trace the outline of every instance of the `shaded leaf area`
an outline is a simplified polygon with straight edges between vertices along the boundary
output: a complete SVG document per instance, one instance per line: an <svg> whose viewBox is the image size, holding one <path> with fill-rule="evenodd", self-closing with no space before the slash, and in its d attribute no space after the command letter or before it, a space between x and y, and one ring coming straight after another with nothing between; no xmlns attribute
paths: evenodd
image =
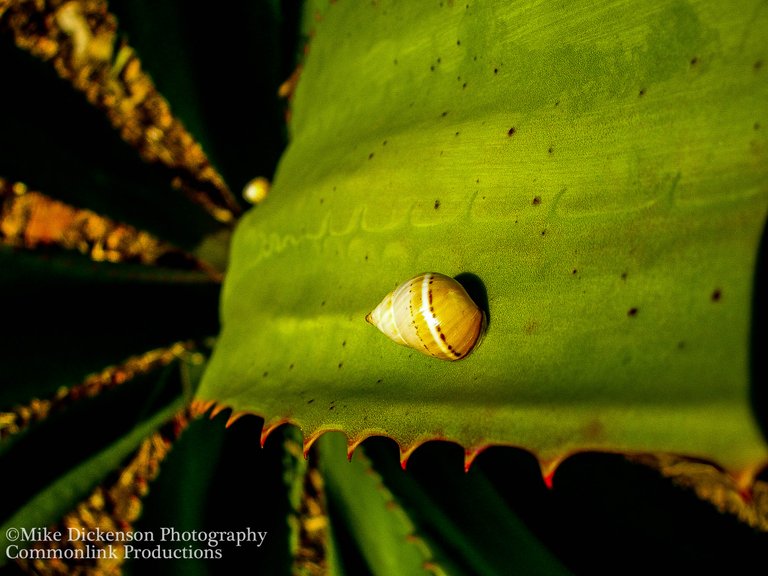
<svg viewBox="0 0 768 576"><path fill-rule="evenodd" d="M142 161L136 150L123 141L102 112L94 107L48 64L15 47L8 32L0 34L0 51L6 88L0 94L0 109L3 113L3 124L0 136L0 175L12 181L22 181L30 187L75 206L85 208L146 230L185 249L191 249L209 234L221 228L202 208L192 202L179 190L172 189L168 170L160 165L151 165Z"/></svg>
<svg viewBox="0 0 768 576"><path fill-rule="evenodd" d="M111 388L120 386L137 376L153 372L183 357L196 357L202 360L202 355L189 353L192 343L177 343L169 347L157 349L129 358L119 364L111 366L97 373L91 375L77 385L69 387L59 386L54 396L42 398L33 398L24 404L15 405L9 410L0 412L0 441L4 441L3 448L4 450L15 440L14 436L26 430L29 426L46 419L49 415L66 409L83 398L96 396ZM191 387L184 388L191 393Z"/></svg>
<svg viewBox="0 0 768 576"><path fill-rule="evenodd" d="M198 398L266 417L266 431L287 420L300 426L309 442L326 430L344 430L352 445L371 435L388 435L399 443L404 460L419 444L431 439L455 440L471 454L492 443L525 447L550 465L571 452L588 449L681 453L716 461L735 472L754 468L766 458L766 447L751 405L749 354L755 260L768 208L767 140L768 90L765 42L768 14L747 0L737 9L698 2L650 2L637 11L618 1L536 6L454 4L338 3L319 20L292 104L291 141L267 201L245 216L237 228L222 299L222 333ZM487 292L491 320L483 343L465 360L447 364L394 344L364 322L365 315L397 284L423 271L476 275Z"/></svg>
<svg viewBox="0 0 768 576"><path fill-rule="evenodd" d="M53 395L59 387L79 384L90 374L123 361L132 356L182 340L201 339L217 333L218 327L216 309L219 287L200 272L174 271L128 264L95 263L78 254L57 252L54 256L0 246L0 297L3 303L2 324L0 328L0 358L3 368L0 374L0 405L3 409L28 402L32 397L45 398Z"/></svg>
<svg viewBox="0 0 768 576"><path fill-rule="evenodd" d="M65 412L54 415L27 432L2 453L2 468L14 471L4 479L4 489L14 497L0 501L0 518L3 523L2 547L5 548L5 529L10 526L32 528L52 525L84 498L131 454L143 440L183 407L182 387L177 363L156 373L139 377L121 387L107 391L97 397L84 399Z"/></svg>
<svg viewBox="0 0 768 576"><path fill-rule="evenodd" d="M250 530L269 532L260 548L254 543L243 543L239 548L230 542L219 543L222 559L165 561L139 560L126 562L123 574L142 574L159 569L163 574L195 575L220 574L224 572L239 573L244 565L261 574L289 574L287 525L288 499L283 482L284 456L279 433L262 449L254 439L258 437L261 420L247 417L228 429L223 428L227 418L221 415L211 420L206 418L194 421L175 445L162 467L162 473L152 485L144 504L142 517L135 525L135 530L148 530L160 536L162 527L173 527L180 531ZM160 544L165 548L185 549L192 544L195 549L206 550L207 543L167 542L141 544L149 548Z"/></svg>
<svg viewBox="0 0 768 576"><path fill-rule="evenodd" d="M284 476L291 510L288 518L290 551L292 559L291 573L300 576L310 576L342 573L338 563L339 559L328 514L328 506L325 480L318 465L317 451L312 451L306 458L303 454L301 433L294 427L283 427L282 431L285 437L284 447L285 453L284 461L285 471Z"/></svg>
<svg viewBox="0 0 768 576"><path fill-rule="evenodd" d="M423 532L442 544L441 553L453 561L456 573L479 574L473 560L495 567L485 573L505 574L518 565L522 573L554 574L553 560L576 574L633 574L724 571L748 572L751 566L759 565L768 537L698 499L692 490L682 488L644 465L633 463L618 455L587 453L571 456L557 469L551 490L543 484L538 463L532 455L516 448L494 447L482 453L468 473L463 472L463 452L456 445L430 442L414 454L405 473L395 464L396 447L386 439L370 439L362 446L401 505Z"/></svg>
<svg viewBox="0 0 768 576"><path fill-rule="evenodd" d="M397 504L370 465L364 455L360 455L351 462L345 462L346 444L344 437L338 434L329 434L320 439L318 446L320 465L326 483L329 514L335 537L340 540L336 547L339 552L338 565L342 574L370 573L380 575L428 575L427 564L432 561L432 552L416 531L410 518Z"/></svg>
<svg viewBox="0 0 768 576"><path fill-rule="evenodd" d="M326 472L330 502L335 503L338 522L342 524L366 559L371 574L397 574L401 567L395 563L406 554L414 556L414 573L424 573L424 568L434 567L437 573L480 575L519 573L524 574L566 574L570 573L506 504L503 493L517 491L511 485L501 493L480 470L464 474L461 459L451 458L460 454L456 446L429 444L414 456L415 469L404 472L392 457L392 443L379 438L367 441L362 451L355 453L350 463L342 459L346 443L340 434L328 434L318 441ZM400 524L399 536L382 545L382 525L394 527ZM529 485L524 487L526 498L534 500L544 489L539 473L539 486ZM365 507L374 505L371 501L379 503L376 507L381 518L374 520L375 515ZM354 482L356 491L354 497L349 488Z"/></svg>
<svg viewBox="0 0 768 576"><path fill-rule="evenodd" d="M278 99L278 88L293 68L298 10L298 3L273 1L230 4L226 6L194 5L180 0L159 4L149 1L110 1L110 8L117 16L120 29L142 57L142 61L175 112L203 144L208 155L236 194L256 175L271 176L285 144L283 106Z"/></svg>

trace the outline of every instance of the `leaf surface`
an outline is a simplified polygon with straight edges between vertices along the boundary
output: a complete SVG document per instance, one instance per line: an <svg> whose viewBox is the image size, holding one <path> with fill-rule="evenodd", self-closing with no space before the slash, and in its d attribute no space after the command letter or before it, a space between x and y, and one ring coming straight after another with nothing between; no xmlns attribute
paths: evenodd
<svg viewBox="0 0 768 576"><path fill-rule="evenodd" d="M371 434L387 435L398 442L405 458L419 444L434 437L459 442L471 456L490 443L522 446L549 463L578 450L682 453L717 461L732 471L754 467L767 455L750 400L749 345L755 259L768 205L768 86L767 11L761 2L739 1L738 6L656 0L639 6L616 0L596 3L488 5L457 3L338 3L320 17L293 102L290 145L281 162L269 200L245 216L237 229L222 301L223 332L197 397L266 417L266 433L283 421L298 424L310 441L325 430L344 430L352 446ZM468 358L451 364L393 344L363 319L394 286L423 271L476 275L486 290L491 320L484 340Z"/></svg>

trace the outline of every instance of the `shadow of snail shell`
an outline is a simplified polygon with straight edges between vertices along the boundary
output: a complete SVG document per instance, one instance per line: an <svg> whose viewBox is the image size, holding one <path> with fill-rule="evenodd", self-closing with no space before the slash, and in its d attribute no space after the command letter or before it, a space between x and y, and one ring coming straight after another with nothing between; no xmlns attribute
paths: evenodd
<svg viewBox="0 0 768 576"><path fill-rule="evenodd" d="M446 360L458 360L468 355L479 341L485 326L485 314L470 297L462 285L454 279L438 273L424 273L408 280L389 293L365 319L398 344L412 348L430 356Z"/></svg>

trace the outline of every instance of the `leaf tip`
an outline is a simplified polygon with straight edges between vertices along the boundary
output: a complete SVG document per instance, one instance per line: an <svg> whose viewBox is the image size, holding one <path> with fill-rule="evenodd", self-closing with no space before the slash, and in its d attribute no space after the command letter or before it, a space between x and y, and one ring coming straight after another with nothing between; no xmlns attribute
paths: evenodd
<svg viewBox="0 0 768 576"><path fill-rule="evenodd" d="M486 447L482 447L480 448L471 448L465 449L464 462L464 472L468 473L472 465L477 457Z"/></svg>
<svg viewBox="0 0 768 576"><path fill-rule="evenodd" d="M284 424L289 423L289 420L285 418L277 418L269 421L270 422L265 421L263 425L260 440L260 444L263 449L267 439L276 429Z"/></svg>
<svg viewBox="0 0 768 576"><path fill-rule="evenodd" d="M232 413L225 424L225 427L228 428L231 426L238 420L242 417L246 415L247 413L242 411L236 412L233 411Z"/></svg>

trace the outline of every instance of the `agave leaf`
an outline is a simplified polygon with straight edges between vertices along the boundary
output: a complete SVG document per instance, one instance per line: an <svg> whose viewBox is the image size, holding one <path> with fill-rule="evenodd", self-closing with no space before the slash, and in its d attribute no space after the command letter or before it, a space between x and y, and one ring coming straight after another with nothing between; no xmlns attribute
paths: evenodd
<svg viewBox="0 0 768 576"><path fill-rule="evenodd" d="M431 551L415 531L415 527L408 515L396 502L364 454L359 453L349 462L345 462L346 443L340 434L329 434L319 441L320 467L326 482L329 509L335 524L343 526L345 532L353 535L370 573L378 575L399 574L426 574L425 563L431 562ZM344 569L343 556L339 565Z"/></svg>
<svg viewBox="0 0 768 576"><path fill-rule="evenodd" d="M217 333L217 323L213 304L218 296L219 286L200 272L91 261L82 255L67 250L46 254L0 246L0 292L6 304L0 326L0 363L0 408L5 409L16 403L25 403L34 395L43 398L51 396L61 387L79 384L90 374L155 348L168 346L182 339L201 338ZM41 351L46 355L40 362Z"/></svg>
<svg viewBox="0 0 768 576"><path fill-rule="evenodd" d="M0 549L5 550L9 543L7 536L9 528L26 529L49 526L55 522L90 492L96 484L105 478L107 474L118 468L119 464L153 431L169 419L172 415L183 407L184 401L180 398L139 423L134 428L101 451L73 467L25 503L3 524L0 536ZM3 554L0 560L0 566L7 562L7 555Z"/></svg>
<svg viewBox="0 0 768 576"><path fill-rule="evenodd" d="M223 6L195 5L179 0L159 4L146 0L119 0L109 5L117 16L120 29L136 49L161 92L169 101L174 111L200 140L211 160L236 194L254 176L272 174L285 140L282 107L277 97L278 87L287 73L282 57L284 34L292 23L296 9L278 1L240 3Z"/></svg>
<svg viewBox="0 0 768 576"><path fill-rule="evenodd" d="M466 473L461 469L461 455L456 446L443 443L432 443L416 454L406 474L398 467L389 453L382 452L383 442L368 440L364 446L364 451L371 459L385 486L393 493L395 500L408 514L416 526L418 532L429 544L437 561L450 574L496 575L505 573L542 574L552 576L570 573L528 528L503 498L507 493L525 493L527 498L535 497L530 486L522 487L519 468L515 469L517 480L502 487L495 486L478 465ZM546 518L546 510L539 501L538 513ZM507 467L511 468L509 459L497 458Z"/></svg>
<svg viewBox="0 0 768 576"><path fill-rule="evenodd" d="M404 456L432 437L457 441L472 455L489 444L521 445L549 463L583 449L674 452L715 460L732 471L753 467L767 456L750 402L749 345L755 259L768 205L768 65L768 13L757 0L726 5L655 0L642 5L617 0L568 4L350 3L332 5L319 20L293 101L290 145L281 162L269 200L243 217L236 232L222 300L223 332L197 397L266 417L266 433L283 421L298 424L310 441L325 430L344 430L353 446L371 434L389 435L399 443ZM467 359L450 364L392 344L363 319L392 287L422 271L475 274L487 292L491 320L484 341Z"/></svg>
<svg viewBox="0 0 768 576"><path fill-rule="evenodd" d="M58 77L52 66L15 47L7 32L0 36L0 54L4 74L13 79L13 89L4 90L0 95L0 109L4 112L0 138L0 177L25 183L32 189L39 190L76 207L85 208L148 231L183 248L191 248L205 236L221 229L220 225L179 191L172 189L168 169L143 162L136 150L124 142L103 113L92 105L66 81Z"/></svg>

